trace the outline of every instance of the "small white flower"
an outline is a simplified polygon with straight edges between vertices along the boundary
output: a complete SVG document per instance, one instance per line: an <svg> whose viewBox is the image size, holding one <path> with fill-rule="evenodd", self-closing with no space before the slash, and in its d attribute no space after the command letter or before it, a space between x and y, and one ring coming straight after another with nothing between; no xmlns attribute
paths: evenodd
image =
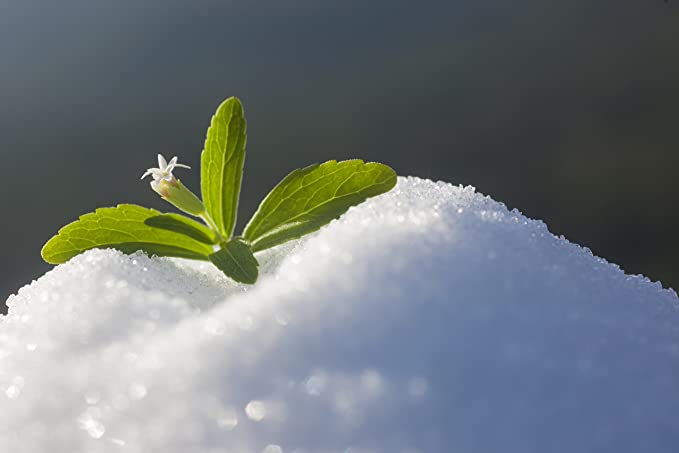
<svg viewBox="0 0 679 453"><path fill-rule="evenodd" d="M177 158L176 156L171 159L169 163L166 160L162 154L158 154L158 168L150 168L142 175L141 179L143 179L147 176L151 175L153 177L153 181L151 181L151 187L156 191L158 191L158 185L161 181L174 182L175 178L172 173L175 168L183 168L190 169L190 167L186 165L177 163Z"/></svg>
<svg viewBox="0 0 679 453"><path fill-rule="evenodd" d="M152 189L164 199L179 209L189 214L200 217L205 214L205 209L204 205L200 199L180 182L172 173L175 168L190 168L189 166L177 163L177 156L173 157L168 164L163 155L158 154L158 168L150 168L142 175L141 180L150 175L153 179L150 184Z"/></svg>

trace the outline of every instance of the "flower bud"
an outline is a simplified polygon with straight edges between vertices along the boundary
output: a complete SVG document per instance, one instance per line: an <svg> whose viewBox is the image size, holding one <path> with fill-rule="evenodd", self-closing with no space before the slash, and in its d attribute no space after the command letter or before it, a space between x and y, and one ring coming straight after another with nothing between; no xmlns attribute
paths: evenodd
<svg viewBox="0 0 679 453"><path fill-rule="evenodd" d="M151 182L151 187L164 199L169 202L182 211L194 216L198 217L205 213L205 208L201 200L192 192L181 183L181 181L172 176L169 180L164 178L157 181L155 180Z"/></svg>

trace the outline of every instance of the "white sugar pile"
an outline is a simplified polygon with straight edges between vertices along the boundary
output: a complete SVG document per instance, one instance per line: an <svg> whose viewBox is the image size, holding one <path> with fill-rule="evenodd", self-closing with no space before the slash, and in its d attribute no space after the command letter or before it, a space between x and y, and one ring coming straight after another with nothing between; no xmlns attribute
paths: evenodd
<svg viewBox="0 0 679 453"><path fill-rule="evenodd" d="M674 292L641 277L630 276L582 248L550 234L543 223L531 220L468 188L403 177L392 192L362 204L306 240L259 255L264 273L253 288L237 287L207 264L93 250L50 272L9 299L10 314L0 320L0 452L7 452L311 453L586 452L679 452L679 300Z"/></svg>

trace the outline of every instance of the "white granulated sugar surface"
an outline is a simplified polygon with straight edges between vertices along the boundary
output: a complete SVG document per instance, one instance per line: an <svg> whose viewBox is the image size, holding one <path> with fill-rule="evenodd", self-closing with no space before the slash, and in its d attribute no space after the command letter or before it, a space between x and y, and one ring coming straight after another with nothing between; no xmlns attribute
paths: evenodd
<svg viewBox="0 0 679 453"><path fill-rule="evenodd" d="M466 187L402 177L392 192L365 202L310 237L259 254L262 276L254 287L235 285L209 264L104 250L89 251L52 270L8 299L9 315L0 318L0 452L25 453L123 452L138 453L307 453L678 452L679 444L679 300L674 292L639 276L631 276L580 247L549 233L546 226Z"/></svg>

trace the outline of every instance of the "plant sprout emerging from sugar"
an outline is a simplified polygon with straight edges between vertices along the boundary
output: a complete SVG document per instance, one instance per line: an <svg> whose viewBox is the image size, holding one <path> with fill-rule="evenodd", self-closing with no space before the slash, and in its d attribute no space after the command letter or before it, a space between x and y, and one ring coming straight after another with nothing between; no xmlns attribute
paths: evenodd
<svg viewBox="0 0 679 453"><path fill-rule="evenodd" d="M201 223L187 216L174 213L165 213L133 204L121 204L115 207L100 208L63 227L42 248L43 259L49 263L60 264L87 250L97 248L114 248L126 253L143 251L151 255L176 257L210 261L229 277L237 282L253 284L258 278L258 264L255 253L315 231L366 199L390 191L396 183L396 175L392 169L380 163L365 163L361 160L329 161L292 171L267 195L240 235L234 235L246 146L246 123L241 102L234 96L221 103L211 121L201 158L201 199L172 174L176 168L191 169L173 157L168 163L162 154L158 154L158 167L150 168L142 175L142 179L151 176L150 187L164 199L186 214L201 219Z"/></svg>

